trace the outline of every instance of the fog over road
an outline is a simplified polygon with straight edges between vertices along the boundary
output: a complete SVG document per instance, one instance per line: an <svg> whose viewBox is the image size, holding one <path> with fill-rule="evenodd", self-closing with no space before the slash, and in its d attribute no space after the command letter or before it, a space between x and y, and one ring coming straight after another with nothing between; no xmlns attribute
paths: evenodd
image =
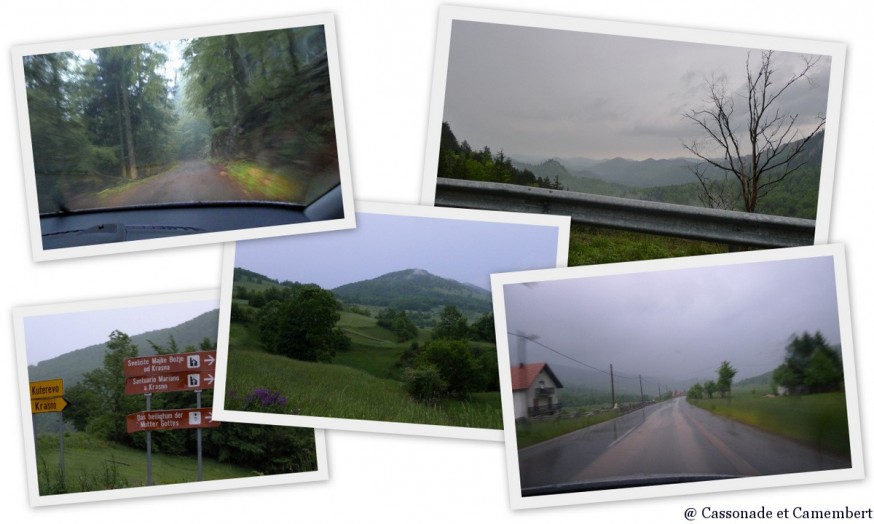
<svg viewBox="0 0 874 524"><path fill-rule="evenodd" d="M852 467L849 458L835 457L789 440L711 413L691 405L683 398L677 398L519 451L519 461L522 488L579 481L602 480L614 477L660 474L709 474L742 476L769 475Z"/></svg>

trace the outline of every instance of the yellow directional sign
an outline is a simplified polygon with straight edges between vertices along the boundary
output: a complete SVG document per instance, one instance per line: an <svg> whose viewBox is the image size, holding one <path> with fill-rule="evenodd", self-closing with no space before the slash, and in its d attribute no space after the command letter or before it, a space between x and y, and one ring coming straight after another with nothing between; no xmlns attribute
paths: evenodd
<svg viewBox="0 0 874 524"><path fill-rule="evenodd" d="M55 412L61 412L70 404L62 397L57 397L53 398L31 400L32 414L48 413Z"/></svg>
<svg viewBox="0 0 874 524"><path fill-rule="evenodd" d="M49 380L30 382L30 396L31 400L54 398L63 396L64 392L64 388L63 379L52 379Z"/></svg>

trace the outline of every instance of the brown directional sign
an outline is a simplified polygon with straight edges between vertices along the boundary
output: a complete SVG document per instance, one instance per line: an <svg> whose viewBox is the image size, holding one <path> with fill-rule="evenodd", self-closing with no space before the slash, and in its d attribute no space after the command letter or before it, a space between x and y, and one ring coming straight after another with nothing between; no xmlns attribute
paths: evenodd
<svg viewBox="0 0 874 524"><path fill-rule="evenodd" d="M128 358L124 360L124 377L163 375L170 373L177 373L185 371L199 371L214 372L216 359L216 350L211 351L145 356Z"/></svg>
<svg viewBox="0 0 874 524"><path fill-rule="evenodd" d="M54 397L52 398L46 398L31 400L32 414L48 413L57 412L61 412L70 404L62 397Z"/></svg>
<svg viewBox="0 0 874 524"><path fill-rule="evenodd" d="M57 379L29 382L31 400L60 397L64 395L64 388L63 379Z"/></svg>
<svg viewBox="0 0 874 524"><path fill-rule="evenodd" d="M221 423L212 419L212 407L204 408L144 411L127 415L126 420L127 432L171 430L183 429L210 428L218 427Z"/></svg>
<svg viewBox="0 0 874 524"><path fill-rule="evenodd" d="M160 393L214 389L215 376L210 372L198 372L187 371L183 372L144 376L134 376L126 378L125 393L129 395L153 393Z"/></svg>

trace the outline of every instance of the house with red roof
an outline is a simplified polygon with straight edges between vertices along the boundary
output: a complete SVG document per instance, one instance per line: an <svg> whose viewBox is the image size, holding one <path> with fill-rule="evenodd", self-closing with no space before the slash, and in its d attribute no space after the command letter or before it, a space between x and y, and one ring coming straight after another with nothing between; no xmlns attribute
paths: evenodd
<svg viewBox="0 0 874 524"><path fill-rule="evenodd" d="M542 362L527 364L521 363L511 368L511 376L515 419L557 414L562 408L558 398L557 390L563 386L548 364Z"/></svg>

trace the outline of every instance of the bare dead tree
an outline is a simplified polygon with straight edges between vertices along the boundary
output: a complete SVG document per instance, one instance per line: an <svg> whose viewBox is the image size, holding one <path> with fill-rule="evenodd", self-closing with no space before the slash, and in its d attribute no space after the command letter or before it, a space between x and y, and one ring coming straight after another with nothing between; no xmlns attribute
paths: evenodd
<svg viewBox="0 0 874 524"><path fill-rule="evenodd" d="M789 88L803 79L808 82L821 57L805 57L803 67L779 85L775 85L775 71L772 64L774 50L761 51L761 61L757 68L751 63L749 52L746 61L747 82L738 98L747 105L745 114L735 115L735 95L730 93L724 79L713 78L707 81L708 92L705 98L705 107L684 113L684 117L694 122L704 131L705 140L684 142L682 146L699 160L692 170L699 182L699 197L708 207L732 209L737 206L738 185L744 211L755 212L759 200L790 175L804 166L807 162L800 155L807 144L825 125L825 116L817 115L818 122L809 133L802 133L796 125L799 114L788 114L777 105L777 101ZM709 177L708 169L723 173L723 177ZM738 182L737 186L729 183L733 178Z"/></svg>

